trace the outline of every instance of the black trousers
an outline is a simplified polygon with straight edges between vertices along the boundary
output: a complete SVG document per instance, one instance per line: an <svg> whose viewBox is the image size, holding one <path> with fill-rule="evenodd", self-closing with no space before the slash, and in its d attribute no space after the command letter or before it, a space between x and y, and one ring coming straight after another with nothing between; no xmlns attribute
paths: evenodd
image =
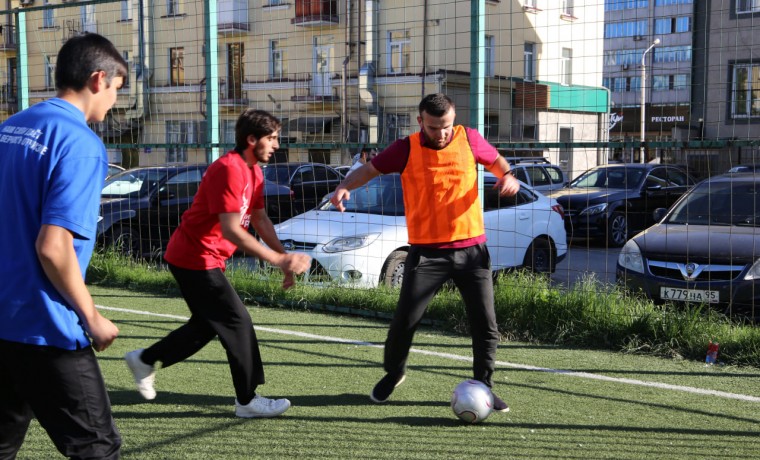
<svg viewBox="0 0 760 460"><path fill-rule="evenodd" d="M62 455L74 459L118 459L120 455L121 438L112 418L110 402L99 366L91 347L74 351L51 347L24 344L0 340L0 459L14 459L22 444L32 418L36 417Z"/></svg>
<svg viewBox="0 0 760 460"><path fill-rule="evenodd" d="M494 308L493 280L490 268L490 256L484 243L476 246L459 249L436 249L412 245L406 259L403 279L397 308L390 326L384 349L384 368L387 373L396 374L404 372L414 334L430 301L447 280L452 280L462 295L472 335L473 365L473 378L491 386L494 369L495 355L499 338Z"/></svg>
<svg viewBox="0 0 760 460"><path fill-rule="evenodd" d="M150 365L160 361L164 368L182 361L193 355L217 336L226 352L237 400L241 404L247 404L254 397L257 385L265 383L263 366L255 333L250 315L236 292L220 269L206 270L189 270L168 265L192 314L187 323L175 330L143 352L142 360Z"/></svg>

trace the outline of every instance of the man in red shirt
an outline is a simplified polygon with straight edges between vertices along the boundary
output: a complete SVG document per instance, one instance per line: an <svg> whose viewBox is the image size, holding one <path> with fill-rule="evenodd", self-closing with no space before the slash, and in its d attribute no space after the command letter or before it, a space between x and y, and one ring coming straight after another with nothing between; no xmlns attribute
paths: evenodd
<svg viewBox="0 0 760 460"><path fill-rule="evenodd" d="M304 273L310 266L310 257L304 254L285 252L264 209L264 178L259 162L267 163L279 144L278 138L281 124L277 118L264 111L248 109L239 118L235 127L236 147L211 164L202 180L192 205L183 215L180 225L172 235L164 256L192 314L188 322L148 348L131 351L124 356L142 396L150 400L157 396L153 386L156 361L167 367L191 357L217 335L226 351L236 395L235 408L238 418L277 417L291 406L287 399L270 400L255 393L258 386L265 382L262 360L251 318L244 305L224 274L226 261L237 248L282 269L284 275L283 288L288 289L294 285L294 274ZM264 246L247 231L250 224L269 247Z"/></svg>
<svg viewBox="0 0 760 460"><path fill-rule="evenodd" d="M475 130L454 124L455 110L453 100L439 93L425 96L419 105L420 132L396 141L370 161L346 177L336 189L331 201L340 211L344 209L342 201L350 199L350 192L380 174L399 172L401 177L410 248L405 262L403 279L397 308L390 326L384 349L384 367L386 374L373 389L369 397L375 402L384 403L405 378L407 360L413 336L430 300L445 282L451 278L461 293L471 327L473 356L473 378L491 387L499 335L495 318L492 275L477 184L477 164L482 164L498 178L496 187L501 195L515 195L519 189L519 182L511 175L507 161ZM509 406L494 393L494 410L505 413Z"/></svg>

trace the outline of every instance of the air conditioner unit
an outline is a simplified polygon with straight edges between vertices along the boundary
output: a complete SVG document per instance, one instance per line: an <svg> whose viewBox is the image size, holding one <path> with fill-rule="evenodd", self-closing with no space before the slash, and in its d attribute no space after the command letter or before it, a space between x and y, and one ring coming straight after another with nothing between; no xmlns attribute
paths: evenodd
<svg viewBox="0 0 760 460"><path fill-rule="evenodd" d="M643 40L644 37L641 35L634 35L633 38L634 41L639 41Z"/></svg>
<svg viewBox="0 0 760 460"><path fill-rule="evenodd" d="M20 0L20 5L24 6L28 6L33 5L34 1L35 0Z"/></svg>
<svg viewBox="0 0 760 460"><path fill-rule="evenodd" d="M628 70L629 68L629 64L624 64L621 66L622 70Z"/></svg>

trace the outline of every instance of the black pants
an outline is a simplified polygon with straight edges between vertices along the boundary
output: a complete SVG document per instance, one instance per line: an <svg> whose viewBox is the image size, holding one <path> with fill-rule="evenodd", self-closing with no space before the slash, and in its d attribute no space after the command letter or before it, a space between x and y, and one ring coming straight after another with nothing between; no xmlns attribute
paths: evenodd
<svg viewBox="0 0 760 460"><path fill-rule="evenodd" d="M265 383L263 366L256 337L251 318L243 303L221 270L190 270L168 265L192 314L188 322L145 350L142 355L142 360L149 364L162 363L162 367L167 367L184 360L196 353L214 338L218 336L226 352L237 400L241 404L247 404L254 396L257 385Z"/></svg>
<svg viewBox="0 0 760 460"><path fill-rule="evenodd" d="M490 266L490 257L484 244L461 249L436 249L417 246L412 246L407 255L398 305L389 329L384 352L384 367L386 372L396 374L404 372L413 336L430 301L447 280L452 280L462 295L471 330L473 355L473 378L491 386L496 350L499 338L494 309L493 282Z"/></svg>
<svg viewBox="0 0 760 460"><path fill-rule="evenodd" d="M58 348L17 343L0 340L0 459L14 459L21 446L32 418L36 417L59 451L65 456L74 459L119 459L121 439L112 417L110 402L98 363L91 348L72 351Z"/></svg>

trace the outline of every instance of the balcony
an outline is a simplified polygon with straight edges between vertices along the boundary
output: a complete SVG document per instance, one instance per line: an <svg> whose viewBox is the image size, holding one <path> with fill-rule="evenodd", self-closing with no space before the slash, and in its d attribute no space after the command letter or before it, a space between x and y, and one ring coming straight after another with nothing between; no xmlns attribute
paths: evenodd
<svg viewBox="0 0 760 460"><path fill-rule="evenodd" d="M240 85L233 85L228 87L227 82L220 82L220 93L219 106L226 109L235 110L243 109L248 107L250 102L247 95L247 92L242 90Z"/></svg>
<svg viewBox="0 0 760 460"><path fill-rule="evenodd" d="M7 25L0 25L0 51L16 50L17 46L14 26L6 24Z"/></svg>
<svg viewBox="0 0 760 460"><path fill-rule="evenodd" d="M292 24L304 27L312 27L336 25L339 24L339 18L337 4L337 0L295 0L296 9L295 17L291 21Z"/></svg>
<svg viewBox="0 0 760 460"><path fill-rule="evenodd" d="M0 85L0 111L6 111L4 112L14 113L18 111L18 107L17 88L7 83Z"/></svg>
<svg viewBox="0 0 760 460"><path fill-rule="evenodd" d="M331 75L318 73L316 74L302 74L296 75L294 82L294 92L291 101L305 103L326 103L339 101L339 99L333 92Z"/></svg>
<svg viewBox="0 0 760 460"><path fill-rule="evenodd" d="M249 6L247 0L219 0L217 10L217 28L219 34L232 34L246 32L250 31L250 26L248 18Z"/></svg>

